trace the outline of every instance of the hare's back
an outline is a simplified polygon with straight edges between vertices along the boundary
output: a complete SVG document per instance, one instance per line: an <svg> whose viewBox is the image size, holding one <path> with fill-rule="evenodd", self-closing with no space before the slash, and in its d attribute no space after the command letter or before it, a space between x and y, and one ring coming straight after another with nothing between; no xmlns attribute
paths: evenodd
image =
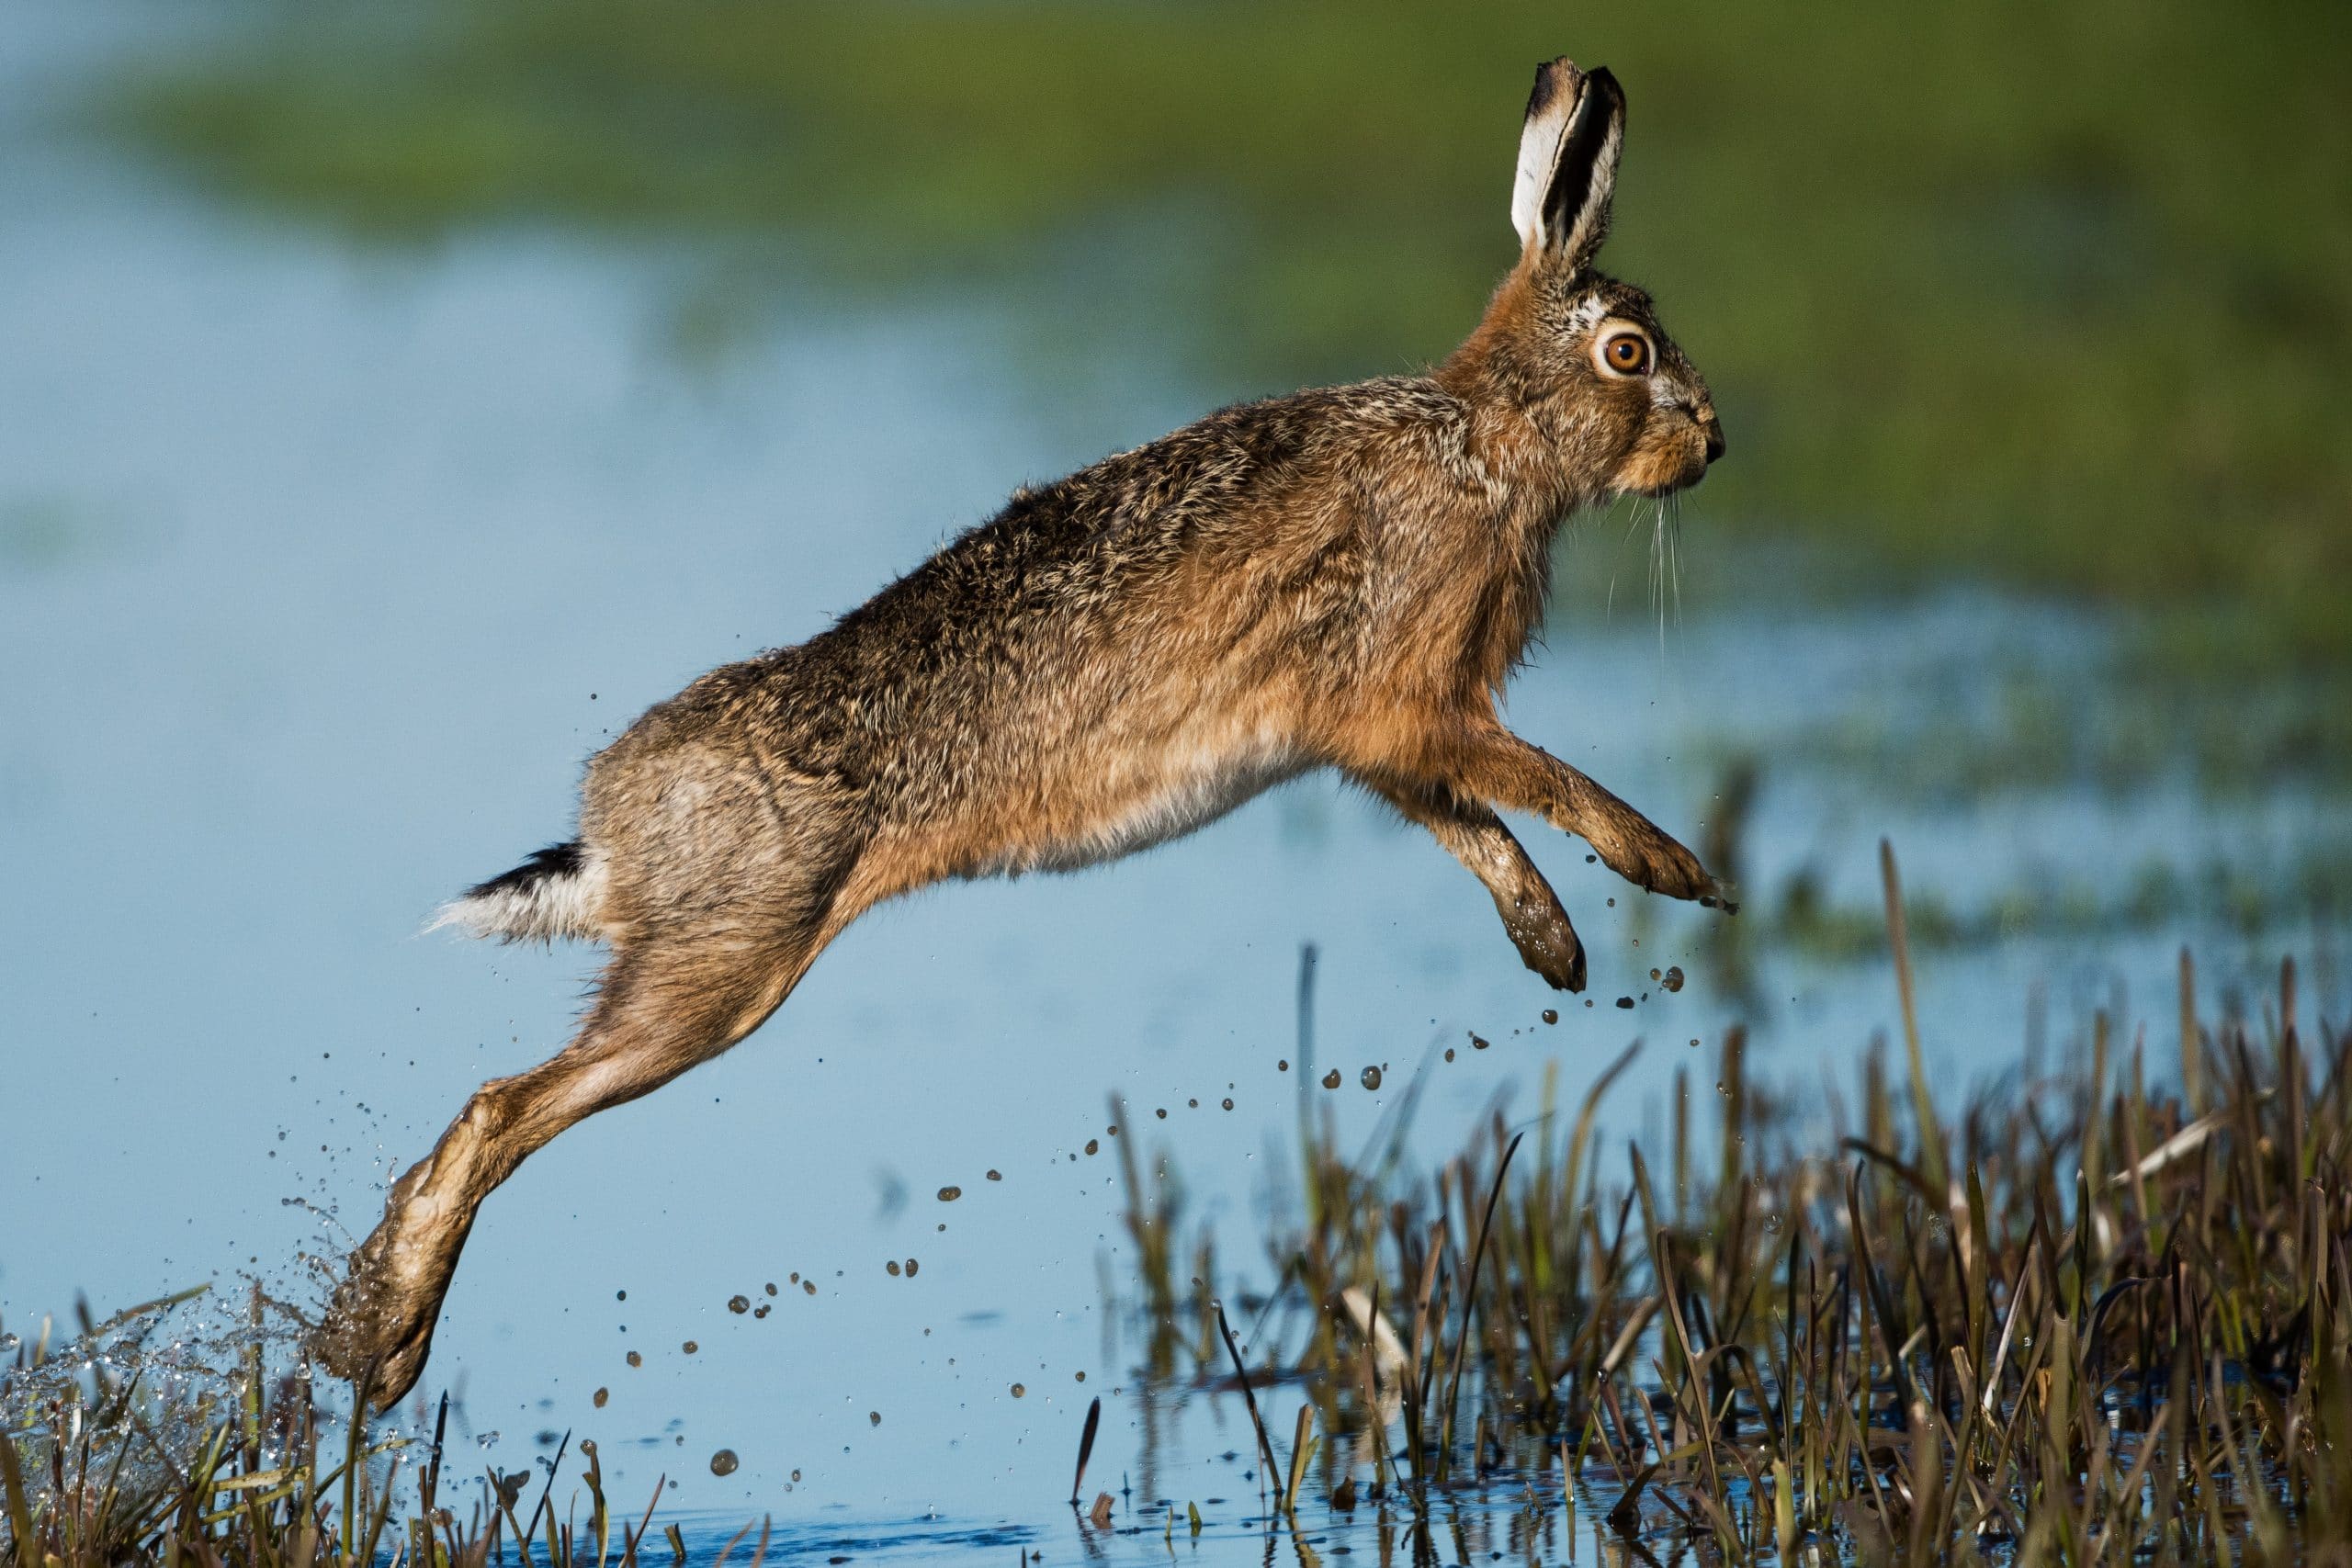
<svg viewBox="0 0 2352 1568"><path fill-rule="evenodd" d="M1269 612L1271 595L1313 594L1324 624L1340 620L1360 584L1332 579L1361 569L1361 552L1332 547L1350 524L1346 493L1400 447L1420 446L1458 412L1427 382L1398 378L1238 405L1048 484L1018 491L1002 508L809 641L713 671L646 716L615 751L660 752L687 741L740 748L770 772L836 782L886 816L935 817L1104 773L1123 778L1116 815L1142 819L1074 858L1087 859L1180 830L1301 765L1283 739L1302 694L1283 687L1296 660L1266 642L1299 617Z"/></svg>

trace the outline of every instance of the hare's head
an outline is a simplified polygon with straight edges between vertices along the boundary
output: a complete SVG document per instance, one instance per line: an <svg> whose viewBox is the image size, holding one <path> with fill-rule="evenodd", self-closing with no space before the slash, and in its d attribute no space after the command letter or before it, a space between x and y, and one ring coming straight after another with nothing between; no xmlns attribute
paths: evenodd
<svg viewBox="0 0 2352 1568"><path fill-rule="evenodd" d="M1607 233L1626 113L1623 92L1607 69L1581 72L1564 57L1539 67L1524 120L1510 213L1522 242L1520 262L1497 292L1482 324L1447 368L1474 385L1480 397L1506 401L1524 412L1549 444L1566 486L1584 503L1624 494L1663 495L1697 482L1725 445L1703 378L1666 333L1645 291L1600 274L1592 265Z"/></svg>

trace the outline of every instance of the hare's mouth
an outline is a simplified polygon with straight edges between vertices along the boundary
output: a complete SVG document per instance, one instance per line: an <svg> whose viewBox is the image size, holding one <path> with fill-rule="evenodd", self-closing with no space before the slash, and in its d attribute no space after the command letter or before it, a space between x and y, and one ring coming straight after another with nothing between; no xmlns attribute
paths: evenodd
<svg viewBox="0 0 2352 1568"><path fill-rule="evenodd" d="M1663 499L1696 485L1724 449L1719 427L1693 417L1640 445L1621 476L1621 491L1652 499Z"/></svg>
<svg viewBox="0 0 2352 1568"><path fill-rule="evenodd" d="M1689 443L1676 442L1661 450L1640 454L1625 472L1621 488L1623 492L1658 501L1693 487L1702 479L1710 464L1703 442L1695 435Z"/></svg>

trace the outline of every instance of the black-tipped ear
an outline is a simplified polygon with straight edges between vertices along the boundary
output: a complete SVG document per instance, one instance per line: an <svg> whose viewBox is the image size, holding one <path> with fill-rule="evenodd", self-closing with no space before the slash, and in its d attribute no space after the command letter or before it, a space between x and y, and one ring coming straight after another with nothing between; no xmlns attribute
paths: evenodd
<svg viewBox="0 0 2352 1568"><path fill-rule="evenodd" d="M1563 259L1576 271L1589 265L1606 236L1615 177L1623 143L1625 107L1623 90L1606 68L1582 73L1566 57L1539 67L1523 129L1510 212L1524 246Z"/></svg>

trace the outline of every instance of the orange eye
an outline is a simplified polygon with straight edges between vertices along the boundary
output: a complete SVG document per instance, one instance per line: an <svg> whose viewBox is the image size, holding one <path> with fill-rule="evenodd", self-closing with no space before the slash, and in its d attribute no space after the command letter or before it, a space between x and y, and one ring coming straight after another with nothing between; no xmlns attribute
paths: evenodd
<svg viewBox="0 0 2352 1568"><path fill-rule="evenodd" d="M1627 332L1616 334L1606 341L1602 350L1604 361L1611 370L1627 375L1638 374L1648 370L1650 363L1650 347L1645 338L1635 333Z"/></svg>

